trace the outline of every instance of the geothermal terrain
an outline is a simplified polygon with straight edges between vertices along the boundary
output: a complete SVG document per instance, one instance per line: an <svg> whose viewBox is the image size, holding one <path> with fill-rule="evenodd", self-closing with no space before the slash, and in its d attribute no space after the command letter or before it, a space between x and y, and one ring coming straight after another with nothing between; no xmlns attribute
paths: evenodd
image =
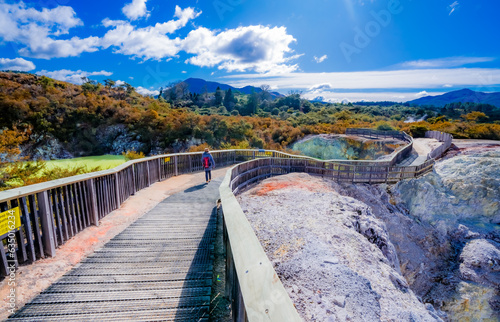
<svg viewBox="0 0 500 322"><path fill-rule="evenodd" d="M266 179L238 196L239 201L250 222L301 316L308 321L441 321L500 321L500 142L470 142L454 141L455 145L436 165L434 171L418 179L404 181L394 185L339 184L330 180L303 174L293 174Z"/></svg>

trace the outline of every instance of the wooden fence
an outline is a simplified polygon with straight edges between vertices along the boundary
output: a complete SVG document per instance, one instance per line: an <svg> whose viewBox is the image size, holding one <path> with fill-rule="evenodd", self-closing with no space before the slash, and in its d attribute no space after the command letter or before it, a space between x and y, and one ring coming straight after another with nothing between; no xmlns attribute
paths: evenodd
<svg viewBox="0 0 500 322"><path fill-rule="evenodd" d="M99 225L99 220L117 208L135 192L170 177L202 170L201 152L162 155L127 162L113 169L71 177L0 192L0 212L18 208L20 213L20 227L0 236L4 247L0 247L0 276L7 276L9 272L9 264L20 264L33 262L38 259L55 255L56 248L90 225ZM432 159L417 167L395 167L384 161L343 161L339 162L323 161L308 157L287 154L279 151L257 150L227 150L211 152L217 165L222 167L256 159L263 163L245 163L238 171L239 180L246 183L246 177L265 176L297 172L304 172L327 177L340 181L373 183L394 182L407 178L418 176L431 170L434 163ZM8 239L15 239L15 248L8 247ZM393 158L405 152L412 145L408 145L397 153ZM382 135L372 131L371 135ZM238 190L241 183L236 182ZM401 134L404 139L407 134Z"/></svg>
<svg viewBox="0 0 500 322"><path fill-rule="evenodd" d="M431 151L428 156L428 160L432 159L436 159L440 157L445 151L449 149L452 143L453 137L452 135L447 133L436 131L428 131L424 134L426 138L433 138L437 140L442 143L439 147Z"/></svg>
<svg viewBox="0 0 500 322"><path fill-rule="evenodd" d="M297 322L302 321L261 245L236 198L232 183L241 171L246 171L252 165L259 166L271 159L261 159L238 165L228 171L220 187L221 206L224 220L224 241L226 256L226 289L225 294L231 302L233 321L284 321ZM247 179L252 182L251 178L262 178L260 168L256 168Z"/></svg>
<svg viewBox="0 0 500 322"><path fill-rule="evenodd" d="M407 144L403 147L398 148L392 155L392 156L389 160L381 161L374 160L372 161L356 161L348 160L348 162L340 160L327 160L330 161L334 161L351 164L362 165L393 166L398 163L405 159L412 150L413 146L413 138L404 132L398 131L384 131L369 129L354 128L346 129L346 135L362 136L374 139L388 138L392 138L397 139L401 141L407 142Z"/></svg>

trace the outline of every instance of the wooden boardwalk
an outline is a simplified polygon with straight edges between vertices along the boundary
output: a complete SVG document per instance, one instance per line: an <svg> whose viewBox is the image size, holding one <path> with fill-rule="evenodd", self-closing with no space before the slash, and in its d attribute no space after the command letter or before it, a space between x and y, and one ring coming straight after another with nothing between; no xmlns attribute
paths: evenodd
<svg viewBox="0 0 500 322"><path fill-rule="evenodd" d="M216 201L219 197L218 189L221 179L207 184L201 184L169 197L112 239L99 250L87 258L8 319L14 321L157 321L173 320L178 321L208 321L212 281L213 261L213 246L216 230Z"/></svg>

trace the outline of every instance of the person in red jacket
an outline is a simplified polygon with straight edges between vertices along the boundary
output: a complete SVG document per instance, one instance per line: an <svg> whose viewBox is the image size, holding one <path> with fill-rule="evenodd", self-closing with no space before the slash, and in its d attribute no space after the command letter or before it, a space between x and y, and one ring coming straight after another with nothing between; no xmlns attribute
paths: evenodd
<svg viewBox="0 0 500 322"><path fill-rule="evenodd" d="M211 154L210 153L208 148L205 148L205 150L203 154L202 155L202 164L205 171L206 183L209 183L211 180L211 172L212 168L215 168L215 163L213 158Z"/></svg>

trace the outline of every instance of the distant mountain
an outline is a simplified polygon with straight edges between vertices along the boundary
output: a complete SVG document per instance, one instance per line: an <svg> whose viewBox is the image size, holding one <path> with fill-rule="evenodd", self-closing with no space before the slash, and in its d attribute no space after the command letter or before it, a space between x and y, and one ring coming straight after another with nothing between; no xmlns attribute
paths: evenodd
<svg viewBox="0 0 500 322"><path fill-rule="evenodd" d="M196 78L189 78L183 81L189 85L189 92L201 94L206 90L208 92L215 92L218 86L222 90L227 91L230 87L232 91L238 91L244 94L251 94L253 90L257 93L262 92L262 89L256 87L250 86L246 86L242 88L236 88L229 85L216 82L208 81L202 79ZM282 93L274 92L270 92L273 99L279 97L283 97Z"/></svg>
<svg viewBox="0 0 500 322"><path fill-rule="evenodd" d="M410 104L423 105L433 105L437 107L442 107L447 104L451 103L460 102L464 103L468 102L490 104L500 108L500 92L489 93L479 92L474 91L469 89L463 89L461 90L453 91L442 95L432 96L426 96L409 102Z"/></svg>

